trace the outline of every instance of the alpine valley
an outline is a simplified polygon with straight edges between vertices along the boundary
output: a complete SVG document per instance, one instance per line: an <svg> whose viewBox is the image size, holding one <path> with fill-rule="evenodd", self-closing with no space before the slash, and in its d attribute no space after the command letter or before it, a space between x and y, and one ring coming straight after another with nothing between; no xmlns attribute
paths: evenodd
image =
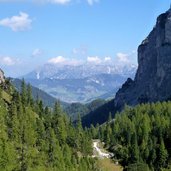
<svg viewBox="0 0 171 171"><path fill-rule="evenodd" d="M38 68L30 73L24 76L23 75L24 79L32 85L37 87L43 90L54 97L62 101L70 103L77 102L83 102L81 103L89 102L97 98L108 99L113 98L116 92L119 88L125 81L129 77L133 78L135 74L136 69L136 65L130 64L120 66L113 62L110 65L109 63L97 64L85 62L86 63L76 65L70 64L61 63L53 64L48 63L43 66Z"/></svg>
<svg viewBox="0 0 171 171"><path fill-rule="evenodd" d="M171 171L171 5L168 10L157 17L156 23L149 35L142 41L138 48L138 67L122 55L122 64L113 60L109 57L104 61L97 57L87 57L87 61L76 62L71 59L67 61L61 56L49 59L47 63L20 78L6 78L4 71L0 69L0 171ZM26 19L27 29L32 31L31 25L32 21L27 14L20 12L20 16L16 16L0 20L0 26L6 26L11 27L13 31L23 31L21 27ZM73 5L66 5L71 0L54 0L59 5L65 5L66 9L70 8ZM2 62L12 66L16 61L12 61L10 57L5 56ZM100 1L96 0L87 1L91 7L97 4L101 5ZM53 31L47 20L43 20L51 31ZM37 49L34 54L40 55L41 51ZM120 15L117 20L121 18L121 10L118 11ZM78 1L79 8L82 1ZM137 13L133 13L137 20ZM127 30L124 26L124 30L128 35ZM125 27L125 22L121 20ZM16 24L20 20L20 25ZM107 30L103 33L107 35ZM125 10L128 10L127 4ZM126 13L124 10L124 19ZM133 28L136 31L134 23ZM145 13L148 13L145 8Z"/></svg>

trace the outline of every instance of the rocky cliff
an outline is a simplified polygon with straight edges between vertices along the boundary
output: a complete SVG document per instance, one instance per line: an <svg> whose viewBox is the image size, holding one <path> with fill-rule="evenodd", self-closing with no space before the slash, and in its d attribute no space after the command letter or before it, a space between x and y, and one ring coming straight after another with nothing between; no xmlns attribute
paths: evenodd
<svg viewBox="0 0 171 171"><path fill-rule="evenodd" d="M129 78L123 85L121 89L117 93L114 101L115 107L122 108L126 104L131 105L135 105L139 103L149 102L153 102L166 100L171 98L171 8L168 11L160 15L157 19L156 25L148 36L141 44L138 48L138 69L134 80Z"/></svg>
<svg viewBox="0 0 171 171"><path fill-rule="evenodd" d="M122 110L125 104L130 106L134 106L140 103L153 102L160 101L171 100L171 9L170 9L159 16L157 19L156 25L148 36L141 44L138 48L138 68L136 74L135 79L128 78L126 82L122 86L116 94L115 98L94 111L93 111L84 117L82 119L83 126L90 126L91 124L95 125L98 123L102 125L107 119L110 112L114 116L116 112Z"/></svg>
<svg viewBox="0 0 171 171"><path fill-rule="evenodd" d="M4 83L5 82L5 78L4 73L0 68L0 84Z"/></svg>

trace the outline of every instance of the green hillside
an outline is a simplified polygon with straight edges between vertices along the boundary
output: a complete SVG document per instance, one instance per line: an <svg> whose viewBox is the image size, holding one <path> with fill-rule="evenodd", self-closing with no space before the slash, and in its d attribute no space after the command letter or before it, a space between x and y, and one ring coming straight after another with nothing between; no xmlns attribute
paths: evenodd
<svg viewBox="0 0 171 171"><path fill-rule="evenodd" d="M146 104L142 104L137 106L133 108L126 106L122 113L118 113L112 121L110 116L108 122L96 128L91 127L91 131L94 138L99 138L106 144L106 148L116 155L114 156L125 169L125 170L132 171L167 171L171 170L171 102L157 102L159 103Z"/></svg>
<svg viewBox="0 0 171 171"><path fill-rule="evenodd" d="M97 100L93 100L92 102L84 104L80 103L72 103L65 107L64 110L72 119L72 120L76 120L79 114L82 117L97 109L99 107L106 103L106 101L102 99L95 99Z"/></svg>
<svg viewBox="0 0 171 171"><path fill-rule="evenodd" d="M21 93L12 88L13 87L9 84L4 91L3 87L0 88L0 170L3 171L94 171L98 170L96 166L96 160L88 156L92 156L92 143L90 138L87 132L83 130L81 124L80 119L76 126L73 127L72 124L62 110L59 103L55 103L53 110L51 110L47 107L44 108L40 100L34 101L31 94L30 87L23 82L22 84Z"/></svg>
<svg viewBox="0 0 171 171"><path fill-rule="evenodd" d="M38 88L31 85L30 84L32 91L32 95L35 101L38 98L42 100L44 105L46 106L53 107L55 103L58 99L55 98L43 91ZM18 91L21 91L21 88L22 80L18 79L11 79L11 82ZM63 108L64 106L64 108L68 106L68 104L64 102L60 102L62 106Z"/></svg>

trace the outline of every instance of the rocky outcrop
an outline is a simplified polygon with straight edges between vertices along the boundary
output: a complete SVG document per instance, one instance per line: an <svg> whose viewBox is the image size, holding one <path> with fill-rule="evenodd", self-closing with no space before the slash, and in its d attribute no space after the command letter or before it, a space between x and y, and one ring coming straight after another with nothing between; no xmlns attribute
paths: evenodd
<svg viewBox="0 0 171 171"><path fill-rule="evenodd" d="M83 126L89 127L92 123L94 126L98 123L101 124L107 121L108 116L110 112L114 116L116 112L122 110L125 104L130 106L134 106L140 103L153 102L160 101L171 100L171 9L160 15L157 19L156 25L148 36L141 44L138 48L138 67L136 75L134 81L129 77L116 94L114 99L113 99L99 108L98 108L82 118Z"/></svg>
<svg viewBox="0 0 171 171"><path fill-rule="evenodd" d="M4 73L0 68L0 84L4 83L5 82L5 78Z"/></svg>
<svg viewBox="0 0 171 171"><path fill-rule="evenodd" d="M148 36L141 44L138 48L138 69L134 80L129 79L124 83L122 87L117 93L114 101L115 107L122 109L125 103L132 106L139 103L150 102L163 101L171 98L171 8L168 11L160 15L157 19L156 25Z"/></svg>

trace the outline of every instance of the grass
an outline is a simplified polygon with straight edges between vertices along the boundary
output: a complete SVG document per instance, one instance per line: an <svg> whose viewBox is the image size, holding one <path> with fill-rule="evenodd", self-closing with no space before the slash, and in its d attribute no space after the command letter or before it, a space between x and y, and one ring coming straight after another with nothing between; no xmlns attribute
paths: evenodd
<svg viewBox="0 0 171 171"><path fill-rule="evenodd" d="M119 165L114 164L114 161L113 163L111 159L99 159L98 161L98 165L102 170L103 171L123 171L123 168Z"/></svg>

